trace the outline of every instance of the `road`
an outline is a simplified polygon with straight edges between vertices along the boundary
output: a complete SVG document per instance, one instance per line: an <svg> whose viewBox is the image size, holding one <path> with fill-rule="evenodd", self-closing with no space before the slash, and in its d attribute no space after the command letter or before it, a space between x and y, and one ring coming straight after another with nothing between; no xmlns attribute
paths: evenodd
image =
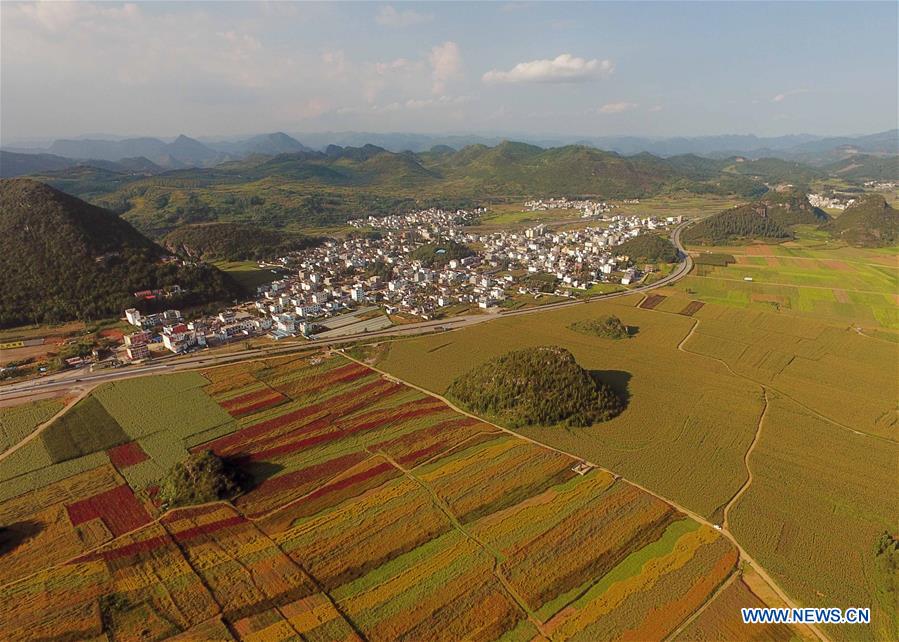
<svg viewBox="0 0 899 642"><path fill-rule="evenodd" d="M338 338L309 340L300 343L296 342L217 354L215 351L205 351L181 357L165 357L163 363L158 362L142 365L130 366L93 373L76 370L6 385L0 388L0 401L25 401L30 398L53 391L59 392L74 387L84 387L121 379L224 364L254 358L276 356L305 351L311 348L343 345L365 339L384 337L400 337L456 329L496 319L540 313L599 300L613 299L638 293L643 293L672 284L687 275L693 267L693 261L682 245L680 235L689 222L676 226L671 235L671 239L683 258L673 272L654 283L623 291L552 303L536 307L490 314L464 315L447 319L407 324L370 332L363 332Z"/></svg>

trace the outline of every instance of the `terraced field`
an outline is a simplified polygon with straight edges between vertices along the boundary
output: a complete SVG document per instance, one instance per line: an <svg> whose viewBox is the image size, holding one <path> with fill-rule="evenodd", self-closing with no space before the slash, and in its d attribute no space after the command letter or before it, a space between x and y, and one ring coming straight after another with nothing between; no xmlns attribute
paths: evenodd
<svg viewBox="0 0 899 642"><path fill-rule="evenodd" d="M184 633L192 639L544 639L648 639L669 635L737 571L737 550L720 533L683 515L667 503L600 469L578 475L573 457L539 446L452 410L442 402L341 357L316 355L241 363L191 374L150 377L103 386L49 426L25 461L0 462L4 490L0 521L11 526L5 554L0 557L0 628L12 639L84 638L161 639ZM211 449L247 471L252 481L236 500L165 511L154 498L164 465L193 449ZM103 428L80 440L88 424ZM176 408L183 412L183 422L171 421Z"/></svg>

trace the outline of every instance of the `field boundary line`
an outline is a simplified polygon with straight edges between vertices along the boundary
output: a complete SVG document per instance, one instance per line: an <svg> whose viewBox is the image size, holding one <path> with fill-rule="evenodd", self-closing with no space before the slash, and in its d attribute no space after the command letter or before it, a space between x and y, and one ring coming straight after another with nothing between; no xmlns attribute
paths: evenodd
<svg viewBox="0 0 899 642"><path fill-rule="evenodd" d="M791 401L804 410L810 413L819 419L854 434L893 444L898 443L889 438L855 429L825 415L771 384L759 381L747 375L736 372L731 365L721 358L699 352L693 351L683 347L688 339L693 335L694 331L698 328L700 321L694 318L695 324L682 341L676 347L681 351L696 356L713 360L722 364L732 376L746 380L761 387L766 388ZM676 313L654 309L648 311L681 316Z"/></svg>
<svg viewBox="0 0 899 642"><path fill-rule="evenodd" d="M499 551L488 545L477 536L464 527L446 503L429 484L401 465L390 456L385 453L378 453L381 457L407 477L419 485L430 497L435 506L445 515L455 529L465 537L473 542L484 552L493 558L493 567L492 572L509 596L527 616L529 620L545 638L552 639L544 629L544 625L503 574L500 567L502 556Z"/></svg>
<svg viewBox="0 0 899 642"><path fill-rule="evenodd" d="M63 405L61 409L50 418L36 427L27 435L21 440L4 451L0 455L0 463L14 453L35 439L60 417L89 395L95 386L89 386L86 388L82 389L81 393L75 397L68 403Z"/></svg>
<svg viewBox="0 0 899 642"><path fill-rule="evenodd" d="M729 575L716 589L712 595L695 611L684 620L676 629L663 639L663 642L672 642L694 621L736 580L741 576L740 570L735 568Z"/></svg>

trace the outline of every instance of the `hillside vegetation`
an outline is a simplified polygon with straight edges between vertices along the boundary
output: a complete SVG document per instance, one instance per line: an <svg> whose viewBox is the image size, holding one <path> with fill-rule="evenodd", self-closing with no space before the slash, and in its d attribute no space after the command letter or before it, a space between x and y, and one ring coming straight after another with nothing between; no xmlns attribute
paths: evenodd
<svg viewBox="0 0 899 642"><path fill-rule="evenodd" d="M489 361L471 370L454 381L447 394L474 412L487 414L512 427L532 425L553 425L561 423L573 426L586 426L612 418L622 410L622 402L612 389L579 366L570 352L562 347L545 346L514 351Z"/></svg>
<svg viewBox="0 0 899 642"><path fill-rule="evenodd" d="M822 210L810 205L806 196L791 192L783 193L769 192L765 197L755 202L730 209L708 218L688 228L684 233L684 240L689 243L702 244L721 244L736 243L752 239L774 242L780 242L794 238L791 226L799 224L812 224L819 225L827 222L831 218Z"/></svg>
<svg viewBox="0 0 899 642"><path fill-rule="evenodd" d="M223 499L230 499L239 492L238 475L232 468L210 450L205 450L200 452L191 454L183 461L174 465L160 485L159 496L161 501L171 507L210 502Z"/></svg>
<svg viewBox="0 0 899 642"><path fill-rule="evenodd" d="M441 267L446 265L450 261L456 259L461 259L473 255L474 251L466 245L450 240L442 242L429 243L418 247L409 255L411 259L421 261L426 267Z"/></svg>
<svg viewBox="0 0 899 642"><path fill-rule="evenodd" d="M674 191L752 196L765 187L751 178L721 171L720 163L694 158L661 159L646 153L628 157L577 144L547 149L508 141L492 147L471 145L457 151L446 148L422 153L395 153L370 144L359 147L328 146L323 152L301 151L272 155L255 155L205 168L178 169L153 176L111 177L97 173L95 183L84 176L76 180L64 172L45 176L53 185L120 213L142 231L159 238L180 225L212 221L253 222L269 227L325 227L344 223L348 218L391 213L439 204L445 207L465 207L480 202L554 194L572 196L585 195L607 198L641 197Z"/></svg>
<svg viewBox="0 0 899 642"><path fill-rule="evenodd" d="M888 204L881 195L868 195L860 199L844 211L841 216L822 227L836 237L854 246L871 247L879 247L893 245L899 241L899 212Z"/></svg>
<svg viewBox="0 0 899 642"><path fill-rule="evenodd" d="M213 267L202 263L184 266L176 262L162 262L165 251L114 214L30 179L8 179L0 181L0 288L0 327L39 322L53 323L75 319L96 319L121 314L123 309L138 304L133 295L135 291L179 285L187 291L180 297L166 300L164 304L175 307L230 299L237 289L230 279Z"/></svg>
<svg viewBox="0 0 899 642"><path fill-rule="evenodd" d="M667 239L654 234L641 234L622 243L614 249L615 254L627 255L632 263L672 263L678 260L678 252L675 246Z"/></svg>
<svg viewBox="0 0 899 642"><path fill-rule="evenodd" d="M265 260L280 257L290 252L305 249L319 243L320 239L292 232L267 228L249 224L218 222L183 226L166 235L163 240L164 246L174 252L206 260Z"/></svg>

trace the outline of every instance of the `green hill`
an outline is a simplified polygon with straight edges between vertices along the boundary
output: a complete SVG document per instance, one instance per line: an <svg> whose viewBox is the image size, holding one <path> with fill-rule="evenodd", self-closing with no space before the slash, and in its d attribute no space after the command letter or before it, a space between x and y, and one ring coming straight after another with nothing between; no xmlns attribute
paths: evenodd
<svg viewBox="0 0 899 642"><path fill-rule="evenodd" d="M857 154L827 165L826 169L835 176L850 181L877 180L884 181L892 181L899 177L899 156L878 156L863 154Z"/></svg>
<svg viewBox="0 0 899 642"><path fill-rule="evenodd" d="M448 395L475 413L485 413L512 427L531 425L553 425L561 423L574 426L586 426L609 419L622 411L622 402L611 389L577 364L572 354L562 347L544 346L511 352L478 366L455 380L448 390Z"/></svg>
<svg viewBox="0 0 899 642"><path fill-rule="evenodd" d="M614 248L614 252L619 255L627 255L631 263L672 263L678 260L678 252L675 246L666 238L653 234L641 234L622 243Z"/></svg>
<svg viewBox="0 0 899 642"><path fill-rule="evenodd" d="M893 245L899 242L899 211L890 206L882 196L873 194L862 197L855 203L849 207L837 218L821 227L836 237L854 246L871 247L879 247Z"/></svg>
<svg viewBox="0 0 899 642"><path fill-rule="evenodd" d="M755 160L734 161L729 167L729 171L769 183L790 183L801 186L806 187L814 180L826 177L826 172L798 162L784 160L777 158L763 158Z"/></svg>
<svg viewBox="0 0 899 642"><path fill-rule="evenodd" d="M318 243L320 239L297 233L289 232L248 224L217 222L182 226L165 236L162 244L173 252L195 258L206 260L265 260L277 258L290 252L305 249Z"/></svg>
<svg viewBox="0 0 899 642"><path fill-rule="evenodd" d="M710 245L736 243L754 239L772 242L780 242L794 238L791 226L799 224L812 224L819 225L827 222L830 218L824 211L810 205L806 196L793 192L780 193L772 191L756 202L736 207L709 217L686 229L683 235L684 242Z"/></svg>
<svg viewBox="0 0 899 642"><path fill-rule="evenodd" d="M754 239L779 242L794 238L792 231L766 214L766 207L755 204L750 204L736 207L712 216L688 228L683 234L683 240L688 243L696 244L719 245Z"/></svg>
<svg viewBox="0 0 899 642"><path fill-rule="evenodd" d="M136 291L179 285L187 291L182 296L159 302L169 307L188 306L232 298L237 286L222 273L207 264L182 265L177 261L163 262L164 251L116 215L30 179L7 179L0 181L0 289L0 327L39 322L58 322L74 319L94 319L120 315L126 307L141 307L132 295Z"/></svg>
<svg viewBox="0 0 899 642"><path fill-rule="evenodd" d="M446 265L450 260L457 259L461 259L473 255L474 251L466 245L450 240L425 244L417 248L410 254L410 258L421 261L424 266L431 267L441 267Z"/></svg>
<svg viewBox="0 0 899 642"><path fill-rule="evenodd" d="M806 194L790 191L785 192L769 191L757 202L766 207L766 214L782 225L789 226L800 224L820 225L830 220L830 216L819 208L812 206L809 202Z"/></svg>

